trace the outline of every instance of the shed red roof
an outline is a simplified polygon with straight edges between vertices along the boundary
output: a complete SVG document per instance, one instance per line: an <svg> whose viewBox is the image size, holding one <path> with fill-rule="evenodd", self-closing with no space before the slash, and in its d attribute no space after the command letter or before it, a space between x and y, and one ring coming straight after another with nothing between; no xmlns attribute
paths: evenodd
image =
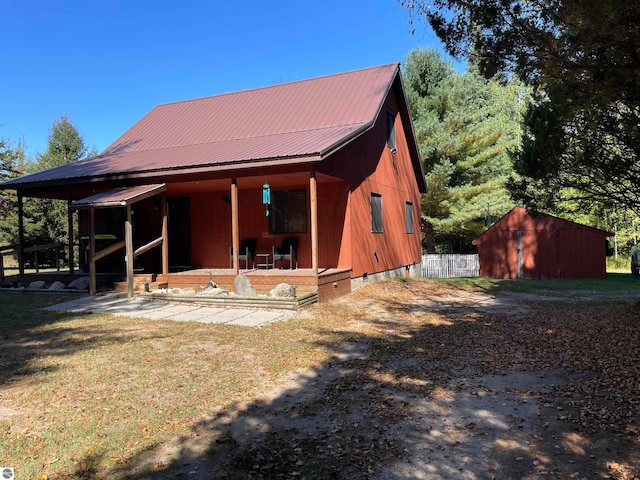
<svg viewBox="0 0 640 480"><path fill-rule="evenodd" d="M258 162L262 165L311 162L320 160L371 126L378 115L384 101L399 71L399 63L386 65L285 84L157 106L108 147L101 155L5 182L4 186L17 188L73 179L117 176L143 172L159 172L180 169L206 169L237 168Z"/></svg>
<svg viewBox="0 0 640 480"><path fill-rule="evenodd" d="M606 231L547 214L533 211L528 211L522 207L516 206L501 218L493 225L473 241L473 245L481 245L493 232L500 231L514 231L573 230L578 229L587 230L604 237L614 236L614 233Z"/></svg>

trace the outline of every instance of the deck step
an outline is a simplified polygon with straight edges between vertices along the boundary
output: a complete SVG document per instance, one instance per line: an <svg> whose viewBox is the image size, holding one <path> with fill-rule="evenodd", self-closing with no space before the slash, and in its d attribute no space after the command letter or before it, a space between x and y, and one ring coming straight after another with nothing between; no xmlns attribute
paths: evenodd
<svg viewBox="0 0 640 480"><path fill-rule="evenodd" d="M149 289L151 289L151 285L156 281L157 274L134 274L133 279L133 291L145 291L145 284L149 284ZM126 292L128 289L128 285L127 281L120 281L118 282L114 282L113 287L114 290L120 292Z"/></svg>
<svg viewBox="0 0 640 480"><path fill-rule="evenodd" d="M293 298L261 297L218 296L209 297L205 296L196 296L176 295L169 293L142 293L141 295L149 298L188 303L194 302L199 304L214 305L222 307L231 307L254 308L277 309L296 310L310 306L318 302L318 293L311 293Z"/></svg>

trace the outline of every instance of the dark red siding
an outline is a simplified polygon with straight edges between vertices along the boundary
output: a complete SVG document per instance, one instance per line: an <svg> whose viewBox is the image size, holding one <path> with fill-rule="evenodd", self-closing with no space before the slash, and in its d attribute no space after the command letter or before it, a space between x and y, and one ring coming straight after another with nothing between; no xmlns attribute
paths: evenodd
<svg viewBox="0 0 640 480"><path fill-rule="evenodd" d="M516 207L482 235L473 242L478 248L480 264L480 275L493 278L595 278L604 277L606 273L606 239L611 233L544 214L529 215L524 209Z"/></svg>

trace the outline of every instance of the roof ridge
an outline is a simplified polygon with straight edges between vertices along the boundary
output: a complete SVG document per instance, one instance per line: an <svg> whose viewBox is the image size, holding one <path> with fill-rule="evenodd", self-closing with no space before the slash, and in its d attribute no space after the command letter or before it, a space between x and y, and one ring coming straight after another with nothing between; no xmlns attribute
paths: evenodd
<svg viewBox="0 0 640 480"><path fill-rule="evenodd" d="M376 66L362 68L348 71L329 74L308 78L259 87L250 88L237 91L208 95L201 97L157 104L153 109L164 106L173 105L192 102L215 98L219 97L228 96L269 89L276 88L284 86L330 78L331 77L341 76L365 71L367 70L380 69L394 65L399 68L400 64L399 62L393 62Z"/></svg>

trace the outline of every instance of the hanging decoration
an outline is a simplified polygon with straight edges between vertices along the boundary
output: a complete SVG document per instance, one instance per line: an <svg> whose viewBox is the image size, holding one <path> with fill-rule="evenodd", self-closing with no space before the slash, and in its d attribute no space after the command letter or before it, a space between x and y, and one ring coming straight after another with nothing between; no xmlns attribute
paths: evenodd
<svg viewBox="0 0 640 480"><path fill-rule="evenodd" d="M262 189L263 197L263 203L266 207L266 216L269 216L269 207L271 200L271 196L270 185L266 183L264 184L263 185L263 191Z"/></svg>

